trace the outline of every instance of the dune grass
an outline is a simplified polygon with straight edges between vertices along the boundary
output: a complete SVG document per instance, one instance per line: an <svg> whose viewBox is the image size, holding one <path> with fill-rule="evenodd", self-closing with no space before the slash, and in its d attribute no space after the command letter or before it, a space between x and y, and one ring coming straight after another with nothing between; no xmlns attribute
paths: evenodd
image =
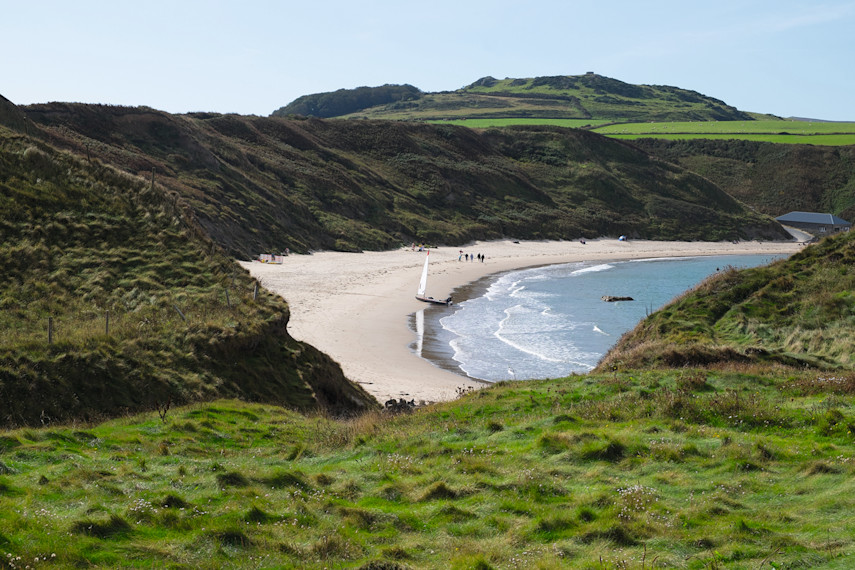
<svg viewBox="0 0 855 570"><path fill-rule="evenodd" d="M855 347L850 331L855 320L855 297L851 292L855 286L855 274L850 270L855 257L855 235L850 232L828 237L788 258L766 266L739 271L729 268L710 278L642 321L610 350L599 366L606 371L611 367L694 366L737 361L772 362L788 366L851 371L855 365L852 357Z"/></svg>
<svg viewBox="0 0 855 570"><path fill-rule="evenodd" d="M27 560L32 566L394 568L603 568L815 566L855 555L855 529L849 515L853 500L853 379L804 373L789 376L683 370L575 376L561 380L506 383L401 417L372 413L346 421L322 416L304 416L275 407L225 400L129 418L99 424L5 431L0 440L0 546L0 564Z"/></svg>
<svg viewBox="0 0 855 570"><path fill-rule="evenodd" d="M0 426L18 426L96 418L219 397L240 397L308 409L329 403L346 410L359 401L369 407L377 404L364 391L348 383L336 365L312 348L297 343L287 335L288 308L282 299L265 290L206 236L178 196L140 178L123 173L96 160L88 161L0 128L0 396Z"/></svg>

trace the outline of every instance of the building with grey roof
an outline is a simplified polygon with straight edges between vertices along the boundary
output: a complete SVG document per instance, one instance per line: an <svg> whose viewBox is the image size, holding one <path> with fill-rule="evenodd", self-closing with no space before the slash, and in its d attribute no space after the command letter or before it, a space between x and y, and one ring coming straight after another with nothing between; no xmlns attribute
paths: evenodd
<svg viewBox="0 0 855 570"><path fill-rule="evenodd" d="M783 225L790 226L813 234L822 236L842 231L849 231L851 226L849 222L829 213L797 212L791 212L776 218L776 220Z"/></svg>

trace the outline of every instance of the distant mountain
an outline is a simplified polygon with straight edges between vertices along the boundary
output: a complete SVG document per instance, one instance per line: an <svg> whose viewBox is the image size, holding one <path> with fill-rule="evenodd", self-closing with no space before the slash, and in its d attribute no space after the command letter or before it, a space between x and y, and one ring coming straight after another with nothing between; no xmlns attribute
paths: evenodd
<svg viewBox="0 0 855 570"><path fill-rule="evenodd" d="M290 115L298 115L322 118L328 118L356 113L368 108L407 101L413 101L422 97L423 93L418 89L410 85L385 85L380 87L361 87L354 89L341 89L335 92L306 95L272 113L272 116L286 117Z"/></svg>
<svg viewBox="0 0 855 570"><path fill-rule="evenodd" d="M456 92L424 93L414 89L382 101L391 88L408 86L386 86L378 88L363 88L304 96L276 111L274 115L299 114L306 116L364 118L403 120L430 120L474 118L572 118L623 121L667 121L752 120L752 116L721 101L693 91L671 86L635 85L592 73L577 76L557 76L520 79L484 77Z"/></svg>

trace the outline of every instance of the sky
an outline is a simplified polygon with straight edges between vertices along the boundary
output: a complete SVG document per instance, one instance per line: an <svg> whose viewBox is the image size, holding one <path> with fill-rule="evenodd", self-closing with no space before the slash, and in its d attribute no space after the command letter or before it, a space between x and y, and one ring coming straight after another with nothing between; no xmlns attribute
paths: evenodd
<svg viewBox="0 0 855 570"><path fill-rule="evenodd" d="M855 121L855 0L717 0L613 0L602 2L567 0L395 0L267 0L27 1L0 0L4 20L0 37L0 94L18 105L58 101L151 107L173 113L204 111L266 116L300 96L346 88L408 83L428 92L456 90L488 75L499 79L595 73L633 84L669 85L697 91L746 111L837 121Z"/></svg>

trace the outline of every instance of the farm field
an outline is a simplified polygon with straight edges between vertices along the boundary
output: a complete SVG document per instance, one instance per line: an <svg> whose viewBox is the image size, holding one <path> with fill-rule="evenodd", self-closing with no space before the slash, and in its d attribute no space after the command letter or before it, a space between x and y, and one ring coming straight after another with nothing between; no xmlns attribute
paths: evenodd
<svg viewBox="0 0 855 570"><path fill-rule="evenodd" d="M795 120L759 120L757 121L719 121L689 122L655 122L610 124L596 129L599 133L606 134L761 134L785 134L802 135L855 134L855 123L793 121Z"/></svg>
<svg viewBox="0 0 855 570"><path fill-rule="evenodd" d="M801 144L827 146L842 146L855 145L855 134L811 135L777 134L750 134L734 133L722 134L680 133L668 134L664 133L648 134L620 134L602 133L606 136L617 139L631 140L642 138L651 138L673 140L688 140L697 139L720 140L741 140L787 144Z"/></svg>
<svg viewBox="0 0 855 570"><path fill-rule="evenodd" d="M596 127L610 123L608 119L574 119L522 118L484 118L480 119L464 119L442 120L431 121L429 122L440 124L454 124L471 128L486 128L501 127L521 125L547 125L573 128Z"/></svg>
<svg viewBox="0 0 855 570"><path fill-rule="evenodd" d="M617 123L604 119L498 118L436 120L431 123L454 124L479 129L524 125L548 125L569 128L587 128L604 135L619 139L656 138L674 140L703 139L725 140L734 139L787 144L807 144L829 146L855 145L855 123L838 123L779 120L733 121L670 122Z"/></svg>
<svg viewBox="0 0 855 570"><path fill-rule="evenodd" d="M760 120L756 121L667 122L661 123L635 123L611 124L593 129L597 132L611 137L625 139L643 138L688 139L735 139L788 144L808 144L834 146L855 144L855 123L839 123L779 120Z"/></svg>

